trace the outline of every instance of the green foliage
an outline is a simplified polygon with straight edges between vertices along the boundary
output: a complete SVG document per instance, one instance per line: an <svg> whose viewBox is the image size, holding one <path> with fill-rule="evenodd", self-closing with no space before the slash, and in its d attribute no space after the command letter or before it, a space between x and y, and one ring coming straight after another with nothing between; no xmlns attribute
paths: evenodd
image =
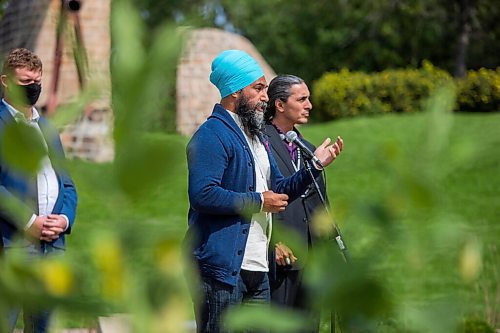
<svg viewBox="0 0 500 333"><path fill-rule="evenodd" d="M51 124L58 129L62 130L66 125L74 123L82 118L82 110L85 110L93 102L104 98L103 93L109 90L102 86L102 81L98 80L93 80L89 82L85 88L76 99L57 107L57 111L50 117Z"/></svg>
<svg viewBox="0 0 500 333"><path fill-rule="evenodd" d="M161 171L169 167L169 147L156 145L152 141L144 140L143 135L162 108L160 101L162 96L168 95L172 92L174 87L172 83L168 84L166 80L175 68L181 41L179 33L172 27L166 27L158 32L151 49L146 49L141 43L145 31L132 7L117 5L112 18L113 38L113 44L116 54L112 61L113 105L115 120L114 136L115 140L117 175L125 192L132 196L141 196L144 189L148 189L161 178L168 174ZM134 22L124 26L126 20ZM155 162L150 162L154 156Z"/></svg>
<svg viewBox="0 0 500 333"><path fill-rule="evenodd" d="M495 70L490 70L483 68L477 71L468 71L466 76L458 81L458 98L459 110L463 111L478 112L489 112L500 111L500 67Z"/></svg>
<svg viewBox="0 0 500 333"><path fill-rule="evenodd" d="M33 127L23 122L6 125L0 144L1 144L0 150L1 156L11 167L29 175L35 175L40 165L40 161L46 153L47 149L46 148L41 140L41 133Z"/></svg>
<svg viewBox="0 0 500 333"><path fill-rule="evenodd" d="M483 294L486 311L486 321L493 327L497 327L500 323L500 313L498 310L500 307L500 285L498 282L500 278L500 269L498 264L500 261L500 254L498 250L497 244L491 244L484 249L484 268L480 278L477 283L478 290Z"/></svg>
<svg viewBox="0 0 500 333"><path fill-rule="evenodd" d="M225 315L224 321L230 331L239 332L245 332L250 331L254 332L265 331L270 331L278 333L282 333L299 332L303 329L307 328L307 322L302 316L298 316L292 311L280 308L264 307L258 307L250 305L230 309Z"/></svg>
<svg viewBox="0 0 500 333"><path fill-rule="evenodd" d="M134 5L141 11L141 15L147 26L154 29L162 25L165 21L174 22L184 25L196 26L203 25L210 25L214 21L214 17L210 15L208 8L213 1L211 0L172 0L159 2L155 0L135 0Z"/></svg>
<svg viewBox="0 0 500 333"><path fill-rule="evenodd" d="M333 137L341 134L346 145L344 152L328 170L328 195L333 205L334 219L339 223L356 264L368 267L367 275L376 283L388 289L384 298L390 302L385 314L379 315L370 323L366 317L360 321L378 332L455 332L454 327L460 325L462 314L475 316L494 321L488 314L497 312L498 306L494 301L498 294L498 262L498 255L492 258L482 253L484 249L495 245L500 234L497 218L500 180L496 175L500 156L494 153L500 138L495 134L500 123L500 114L483 115L440 113L440 107L435 107L432 112L407 115L391 114L375 118L364 117L308 126L302 129L304 136L318 145L326 135ZM333 259L322 261L311 280L322 283L312 283L321 295L331 288L338 270ZM373 296L369 292L366 297L360 297L357 302L362 303ZM481 284L481 293L477 288L477 283Z"/></svg>
<svg viewBox="0 0 500 333"><path fill-rule="evenodd" d="M151 203L166 188L160 186L177 177L176 165L185 167L184 148L177 150L186 143L179 137L158 141L148 133L149 123L161 109L159 99L172 93L173 85L165 78L174 70L181 41L180 33L172 26L160 27L147 48L143 43L145 29L137 12L128 1L113 2L111 24L113 47L113 55L111 61L113 94L112 99L115 120L114 131L116 159L112 165L107 165L97 171L83 163L72 169L80 200L78 216L71 238L68 251L65 256L37 260L9 251L0 260L0 332L5 330L3 319L12 305L24 300L31 306L62 309L68 317L94 317L123 311L132 314L135 332L179 332L191 313L181 265L180 244L186 222L167 218L180 209L168 204L181 200L186 203L186 197L175 193L171 199L160 203L165 209L160 217L150 213ZM18 149L13 158L28 157L19 147L30 146L20 142L1 140L9 151ZM82 97L82 103L94 93ZM29 139L23 131L22 137ZM57 119L61 124L65 119Z"/></svg>
<svg viewBox="0 0 500 333"><path fill-rule="evenodd" d="M141 12L141 18L145 24L145 31L141 33L141 40L144 45L149 46L154 43L158 32L166 22L172 25L187 27L214 26L215 14L210 8L213 0L173 0L167 1L145 0L136 0L133 5ZM165 74L155 83L164 90L157 91L157 96L152 96L156 102L156 108L162 111L153 113L152 116L144 119L144 126L151 131L163 131L169 133L176 133L176 97L175 93L176 71L176 67L167 62L167 68L159 68ZM172 56L178 60L182 49L179 44L175 49L170 44L170 51ZM173 41L168 36L165 36L167 44Z"/></svg>
<svg viewBox="0 0 500 333"><path fill-rule="evenodd" d="M500 20L498 20L500 13L500 7L493 1L483 0L472 3L475 5L474 12L474 16L472 20L472 28L469 52L468 51L467 58L468 68L473 69L479 69L483 67L490 68L495 68L499 66L498 56L496 56L500 51ZM456 5L453 11L449 11L449 15L456 20L460 17L457 12ZM453 5L448 1L443 1L445 6Z"/></svg>
<svg viewBox="0 0 500 333"><path fill-rule="evenodd" d="M115 138L120 146L122 137L131 139L133 144L133 133L139 130L173 130L175 116L173 98L175 90L175 70L182 44L182 31L171 24L160 27L153 34L148 31L133 7L121 4L116 5L111 18L112 32L112 39L114 52L111 62L113 97L113 108L116 119ZM123 24L123 17L127 17L129 24ZM144 42L149 39L149 43Z"/></svg>
<svg viewBox="0 0 500 333"><path fill-rule="evenodd" d="M481 319L475 318L470 318L466 319L463 325L463 332L466 333L495 333L495 331L488 323Z"/></svg>
<svg viewBox="0 0 500 333"><path fill-rule="evenodd" d="M500 157L495 151L500 142L496 134L500 121L500 114L477 115L442 112L450 109L450 92L445 91L428 104L430 113L350 119L304 127L302 133L314 143L320 143L326 135L344 137L346 149L332 167L327 168L328 194L333 206L334 217L340 225L353 259L350 265L343 264L335 245L326 242L317 249L307 281L317 300L316 306L324 310L335 308L343 314L344 331L407 332L454 332L461 324L463 315L484 318L487 306L475 285L486 278L483 288L493 293L498 289L498 275L485 273L497 266L498 256L486 260L481 250L496 243L500 233L497 221L500 182L496 176ZM181 239L186 228L187 194L187 174L184 148L188 139L177 135L149 134L140 137L154 146L167 146L173 163L164 171L173 177L159 177L157 183L147 185L141 196L131 196L123 190L116 165L72 161L69 166L81 198L76 223L68 242L68 252L66 257L26 266L21 258L8 256L0 260L0 312L14 300L25 299L40 305L52 304L63 310L66 318L94 317L117 312L133 313L134 332L182 332L185 320L192 319L191 304L185 289L179 253ZM264 311L242 308L228 315L228 324L237 327L273 327L284 332L295 332L304 319L300 313L275 310ZM150 164L155 163L156 156L147 157Z"/></svg>
<svg viewBox="0 0 500 333"><path fill-rule="evenodd" d="M453 84L451 77L445 72L434 67L426 61L422 69L388 70L373 74L357 72L352 73L347 70L343 70L338 73L327 73L319 80L315 82L313 86L314 116L325 120L364 114L382 114L390 112L410 113L422 110L422 103L438 88L444 85Z"/></svg>
<svg viewBox="0 0 500 333"><path fill-rule="evenodd" d="M9 2L8 0L0 0L0 19L2 18L4 11Z"/></svg>
<svg viewBox="0 0 500 333"><path fill-rule="evenodd" d="M400 2L396 1L366 1L362 0L344 1L318 0L305 6L303 1L262 0L242 1L221 0L227 17L237 30L252 41L270 64L279 73L293 73L302 77L308 82L318 79L326 71L337 71L344 68L354 71L381 71L385 69L411 66L416 67L425 59L450 72L454 69L461 13L458 1L417 0ZM499 53L500 25L498 19L499 8L493 0L473 2L474 12L470 37L470 54L468 61L472 68L499 66L495 55Z"/></svg>
<svg viewBox="0 0 500 333"><path fill-rule="evenodd" d="M427 37L439 38L444 31L434 24L442 14L427 1L419 1L420 11L417 6L401 6L385 1L316 1L304 7L303 1L261 1L240 1L235 4L230 1L223 1L229 20L249 38L263 54L277 72L286 73L291 71L309 81L316 79L324 72L344 68L360 70L380 70L386 67L396 67L410 64L415 65L423 58L429 58L429 48L417 46L421 43L425 45ZM400 37L410 29L413 37L422 37L422 39ZM424 18L420 15L423 10L432 12ZM415 24L420 30L421 34L414 36Z"/></svg>
<svg viewBox="0 0 500 333"><path fill-rule="evenodd" d="M483 317L485 306L482 295L475 287L487 270L499 262L492 259L486 261L477 249L496 242L500 234L497 218L500 182L496 175L500 156L494 153L500 141L495 134L500 123L500 114L482 115L441 113L437 106L432 113L349 119L303 127L303 135L319 144L326 135L340 134L345 139L346 149L332 167L327 168L328 193L333 205L334 217L339 223L354 260L350 266L343 265L335 248L326 243L319 248L308 281L323 309L344 304L351 325L360 329L369 327L376 332L456 332L451 328L460 323L462 313ZM72 161L70 165L80 196L77 221L68 243L67 261L63 262L72 276L73 285L68 296L79 301L79 307L74 303L57 302L71 318L100 315L116 311L127 311L139 315L134 322L144 322L149 331L136 328L137 332L183 332L152 327L160 322L178 323L192 317L189 298L182 284L183 277L175 253L186 228L187 194L187 174L184 148L188 139L176 135L154 134L144 139L171 147L170 156L177 161L166 171L175 176L162 178L143 196L131 201L118 184L114 165ZM302 318L299 313L264 312L242 309L229 321L237 327L248 324L271 325L291 333ZM0 284L8 276L18 277L9 281L16 284L21 280L13 269L1 266ZM498 284L498 278L487 275L488 290ZM114 294L117 282L127 286L122 294ZM32 286L45 288L45 279L38 283L30 282ZM179 317L173 319L165 314L173 312ZM482 271L476 266L478 262L484 267ZM428 329L423 324L437 327Z"/></svg>
<svg viewBox="0 0 500 333"><path fill-rule="evenodd" d="M359 72L350 72L345 69L337 73L326 73L313 86L313 96L315 109L314 118L327 120L359 115L381 114L390 112L403 113L410 113L424 109L423 103L436 89L446 85L457 86L457 104L455 108L462 111L481 112L495 112L500 110L500 69L494 70L481 69L477 71L469 71L465 78L454 81L446 72L434 67L429 62L424 62L423 69L387 70L377 73L370 74Z"/></svg>
<svg viewBox="0 0 500 333"><path fill-rule="evenodd" d="M441 89L425 105L429 112L418 114L351 119L305 127L302 133L313 142L319 143L329 134L342 135L347 147L335 164L327 169L329 198L333 204L334 217L340 225L353 259L349 266L343 263L335 246L328 242L323 243L310 261L311 273L305 278L315 297L317 309L338 309L347 328L352 331L403 332L455 332L463 315L483 316L487 306L475 288L477 282L486 279L492 284L483 284L489 290L498 290L498 279L487 274L496 260L485 260L482 250L499 239L498 211L500 180L497 176L500 157L497 153L500 115L451 114L454 89ZM11 252L0 258L0 311L3 315L17 300L26 300L34 306L53 306L64 311L68 317L93 317L119 312L130 313L134 332L183 332L186 320L192 319L192 305L184 282L181 244L187 224L187 174L184 148L188 138L175 135L147 134L147 120L156 117L158 96L169 91L160 83L175 65L175 53L179 45L176 32L170 27L160 28L149 49L142 42L145 32L140 18L128 1L113 1L113 48L112 71L115 124L116 160L111 164L96 164L72 160L70 166L80 197L76 223L68 240L68 251L65 257L26 263L27 258ZM242 308L227 316L227 323L237 328L250 326L270 327L289 332L297 330L305 318L298 312L266 311ZM430 91L417 87L418 93L430 95Z"/></svg>
<svg viewBox="0 0 500 333"><path fill-rule="evenodd" d="M34 177L41 164L43 158L47 153L47 147L42 140L42 135L39 130L29 124L23 114L19 113L19 119L15 122L5 125L0 137L0 157L8 167L27 177ZM11 217L14 221L25 223L26 219L32 215L30 207L15 197L3 192L0 180L0 210L5 214ZM20 89L9 79L9 83L12 87L10 96L12 105L21 105L20 110L26 103L26 98ZM54 159L54 163L58 162Z"/></svg>

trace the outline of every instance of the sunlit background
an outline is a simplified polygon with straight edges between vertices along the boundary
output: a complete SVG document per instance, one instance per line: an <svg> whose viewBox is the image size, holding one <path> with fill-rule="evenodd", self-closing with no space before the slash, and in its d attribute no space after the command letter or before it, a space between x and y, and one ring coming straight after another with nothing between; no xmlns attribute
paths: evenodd
<svg viewBox="0 0 500 333"><path fill-rule="evenodd" d="M0 258L0 313L5 313L13 303L23 299L35 306L53 306L57 310L53 330L64 328L97 328L99 317L126 314L133 332L191 332L194 319L188 285L192 271L182 252L188 211L185 147L190 138L176 129L176 68L191 31L200 27L211 27L246 36L276 73L288 73L303 76L311 90L313 102L312 121L301 129L306 138L318 145L325 136L343 136L346 150L327 170L327 187L333 216L318 216L313 223L317 231L325 233L325 241L316 250L307 279L317 311L322 314L321 332L330 332L330 313L339 314L343 332L493 332L500 329L499 249L500 229L500 112L500 6L493 0L463 1L422 0L404 1L321 0L309 2L290 0L190 1L114 0L110 9L110 58L101 60L111 68L111 96L102 81L89 79L76 98L57 107L51 117L61 130L80 120L89 101L108 99L111 107L113 160L101 163L75 156L66 163L80 195L77 216L64 258L47 259L27 266L22 255L6 255ZM275 309L263 312L238 308L225 318L236 331L271 327L278 332L295 332L305 323L300 315ZM28 167L37 165L37 147L5 137L1 142L5 157ZM326 236L333 221L339 225L351 255L351 262L345 265L334 242ZM0 1L0 19L15 1ZM0 316L0 330L6 324ZM208 113L214 105L204 105ZM208 78L199 84L210 85Z"/></svg>

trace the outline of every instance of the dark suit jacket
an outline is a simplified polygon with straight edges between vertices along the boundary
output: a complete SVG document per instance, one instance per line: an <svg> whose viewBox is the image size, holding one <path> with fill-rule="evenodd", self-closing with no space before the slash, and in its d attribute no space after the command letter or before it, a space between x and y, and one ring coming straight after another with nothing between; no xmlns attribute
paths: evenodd
<svg viewBox="0 0 500 333"><path fill-rule="evenodd" d="M301 246L306 249L313 245L317 238L311 231L309 222L318 209L323 209L319 195L312 185L306 190L306 194L289 203L284 212L274 214L273 223L275 231L281 225L295 232L300 238L302 243ZM289 154L283 143L276 128L272 125L266 125L265 128L266 133L269 137L269 143L279 169L284 176L292 175L295 171ZM274 244L280 241L279 234L273 233L273 240L271 243L270 262L274 264ZM326 188L322 173L316 180L325 199L326 199ZM292 267L292 269L300 269L305 262L306 258L300 258ZM315 146L305 140L302 141L314 152Z"/></svg>
<svg viewBox="0 0 500 333"><path fill-rule="evenodd" d="M4 158L2 150L5 128L11 124L16 124L14 119L4 104L0 102L0 237L4 247L9 247L14 238L22 238L24 227L32 215L37 213L38 193L36 189L36 178L13 168ZM65 239L64 234L70 234L74 222L77 203L77 194L71 177L58 166L58 159L64 158L64 152L57 131L49 126L45 118L41 117L38 123L48 147L50 158L59 182L59 193L52 214L65 214L69 220L68 229L56 240L50 243L42 242L42 246L51 246L63 249L65 245ZM6 205L8 201L11 208L13 203L16 208L15 214L8 210ZM24 237L24 245L38 241Z"/></svg>

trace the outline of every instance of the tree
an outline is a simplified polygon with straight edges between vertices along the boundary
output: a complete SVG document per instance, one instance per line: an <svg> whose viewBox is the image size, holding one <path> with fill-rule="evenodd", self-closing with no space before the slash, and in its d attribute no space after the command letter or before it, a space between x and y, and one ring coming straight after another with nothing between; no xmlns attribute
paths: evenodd
<svg viewBox="0 0 500 333"><path fill-rule="evenodd" d="M470 36L472 28L472 22L474 6L474 1L470 0L457 0L458 8L458 29L457 33L458 37L457 44L455 71L454 73L456 77L461 77L465 76L466 72L466 61L467 51L469 46L470 40Z"/></svg>
<svg viewBox="0 0 500 333"><path fill-rule="evenodd" d="M454 76L461 77L465 75L467 68L476 69L483 67L493 68L499 65L497 56L500 51L500 22L498 18L500 14L500 10L497 4L492 1L486 0L457 0L453 1L442 1L441 4L446 10L448 14L448 21L451 28L451 34L454 34L455 45L453 46L454 56Z"/></svg>
<svg viewBox="0 0 500 333"><path fill-rule="evenodd" d="M250 38L278 72L283 72L293 70L307 80L318 78L324 71L335 70L345 67L358 70L375 71L390 67L397 67L411 65L418 65L422 58L431 58L432 55L441 56L426 46L442 38L443 32L441 25L443 12L432 7L430 0L416 0L411 4L394 1L334 1L324 0L316 1L305 6L302 1L292 0L285 4L281 1L242 1L232 6L225 4L229 19L242 33ZM409 38L415 35L420 39Z"/></svg>
<svg viewBox="0 0 500 333"><path fill-rule="evenodd" d="M306 5L301 1L262 0L240 1L221 0L228 19L238 31L250 39L278 72L291 72L300 75L309 81L316 79L324 72L344 68L367 71L379 71L386 68L417 66L425 59L449 71L458 66L465 69L467 54L472 69L483 66L496 67L499 60L492 57L499 52L485 52L489 49L499 50L500 28L498 21L499 10L492 0L458 0L454 1L414 0L403 1L391 0L364 1L360 0L317 0Z"/></svg>
<svg viewBox="0 0 500 333"><path fill-rule="evenodd" d="M439 67L462 76L467 68L494 67L499 65L496 55L500 53L500 8L494 0L408 0L404 1L392 0L317 0L306 4L299 0L198 0L160 2L152 0L139 0L135 3L149 27L153 29L166 19L183 25L202 26L216 26L239 33L250 39L274 69L280 73L296 73L309 82L318 78L325 72L346 68L365 71L378 71L388 68L419 66L424 58Z"/></svg>
<svg viewBox="0 0 500 333"><path fill-rule="evenodd" d="M211 11L210 6L211 1L207 0L173 0L167 1L145 0L134 1L134 6L140 10L147 26L154 29L164 22L169 21L184 25L205 25L213 26L213 17L210 16Z"/></svg>

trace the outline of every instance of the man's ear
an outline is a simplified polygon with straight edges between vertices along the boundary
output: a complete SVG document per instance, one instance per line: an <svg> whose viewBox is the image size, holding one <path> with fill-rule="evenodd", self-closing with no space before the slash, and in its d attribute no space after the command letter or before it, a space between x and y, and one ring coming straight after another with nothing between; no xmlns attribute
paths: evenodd
<svg viewBox="0 0 500 333"><path fill-rule="evenodd" d="M275 107L276 111L280 112L284 112L284 104L285 104L281 99L277 98L275 101Z"/></svg>
<svg viewBox="0 0 500 333"><path fill-rule="evenodd" d="M241 88L240 90L237 91L230 94L231 97L232 95L232 97L237 99L238 98L241 96L242 92Z"/></svg>
<svg viewBox="0 0 500 333"><path fill-rule="evenodd" d="M0 76L0 81L2 86L5 87L7 86L7 75L4 74Z"/></svg>

